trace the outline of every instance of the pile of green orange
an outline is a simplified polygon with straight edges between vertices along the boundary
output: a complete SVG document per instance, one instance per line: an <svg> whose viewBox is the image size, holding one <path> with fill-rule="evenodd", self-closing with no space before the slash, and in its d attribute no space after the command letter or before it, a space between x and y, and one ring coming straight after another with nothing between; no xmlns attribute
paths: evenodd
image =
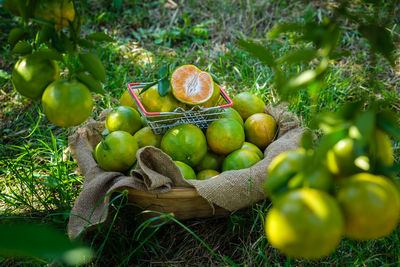
<svg viewBox="0 0 400 267"><path fill-rule="evenodd" d="M388 134L382 126L383 116L372 110L354 112L359 114L350 119L342 117L329 114L321 125L325 132L315 149L309 145L305 145L301 148L285 152L277 156L270 165L266 176L265 189L273 204L266 215L265 229L268 240L275 247L288 256L306 259L317 259L328 255L333 252L343 237L358 240L372 240L382 238L388 235L398 226L400 218L400 192L395 170L392 144Z"/></svg>
<svg viewBox="0 0 400 267"><path fill-rule="evenodd" d="M263 158L263 151L269 143L273 141L277 130L275 120L264 112L264 103L260 98L250 93L240 93L233 98L233 108L227 108L221 117L210 124L208 128L204 131L192 124L182 124L172 127L163 135L155 135L150 128L143 124L136 106L127 91L120 98L120 106L113 109L106 118L106 127L110 133L96 148L94 154L97 161L102 168L109 171L125 171L135 164L137 149L146 146L158 147L172 158L181 171L184 179L206 179L217 175L222 171L236 170L250 167ZM185 65L175 70L171 77L171 92L163 97L159 95L157 85L144 92L141 101L148 111L171 111L171 107L187 105L200 105L216 98L215 93L215 83L209 74L202 72L192 65Z"/></svg>

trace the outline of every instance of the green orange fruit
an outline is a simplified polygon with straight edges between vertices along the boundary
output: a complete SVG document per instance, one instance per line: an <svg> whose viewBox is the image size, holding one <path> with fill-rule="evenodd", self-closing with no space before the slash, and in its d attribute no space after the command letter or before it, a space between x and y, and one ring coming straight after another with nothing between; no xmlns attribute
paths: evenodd
<svg viewBox="0 0 400 267"><path fill-rule="evenodd" d="M209 100L212 96L214 91L214 83L212 77L207 72L203 72L194 65L183 65L174 70L171 76L170 85L171 83L172 92L176 99L183 103L191 105L195 105L204 103Z"/></svg>
<svg viewBox="0 0 400 267"><path fill-rule="evenodd" d="M141 129L134 134L134 137L137 141L140 149L141 148L147 146L153 146L158 148L160 145L162 137L162 135L158 135L154 134L150 127L149 128L148 126Z"/></svg>
<svg viewBox="0 0 400 267"><path fill-rule="evenodd" d="M205 169L212 169L218 171L221 169L222 163L224 159L224 156L220 155L217 154L211 151L207 151L206 155L203 157L199 164L195 167L196 171L201 171Z"/></svg>
<svg viewBox="0 0 400 267"><path fill-rule="evenodd" d="M287 256L302 259L317 259L328 255L333 252L340 242L343 233L344 223L341 211L335 199L325 192L309 188L300 188L287 193L277 200L267 213L265 225L265 230L269 243Z"/></svg>
<svg viewBox="0 0 400 267"><path fill-rule="evenodd" d="M342 180L336 195L337 200L342 210L345 221L345 235L350 238L358 240L369 240L381 238L391 233L398 225L400 217L400 194L398 189L394 183L386 177L374 175L369 173L359 173Z"/></svg>
<svg viewBox="0 0 400 267"><path fill-rule="evenodd" d="M263 113L256 113L247 118L245 122L244 127L246 138L247 141L254 144L262 150L264 150L274 139L277 129L277 125L273 117L267 114Z"/></svg>
<svg viewBox="0 0 400 267"><path fill-rule="evenodd" d="M238 149L242 146L245 139L244 130L240 123L233 119L226 118L222 118L212 122L209 126L206 132L207 142L211 150L217 154L226 155Z"/></svg>
<svg viewBox="0 0 400 267"><path fill-rule="evenodd" d="M201 171L197 174L197 179L200 180L205 180L216 176L220 174L218 171L210 169L205 169Z"/></svg>
<svg viewBox="0 0 400 267"><path fill-rule="evenodd" d="M18 60L12 72L12 82L14 87L20 94L24 96L35 100L41 98L44 91L48 85L54 81L59 79L60 75L58 66L56 62L51 60L41 58L32 56L25 56Z"/></svg>
<svg viewBox="0 0 400 267"><path fill-rule="evenodd" d="M243 92L238 94L232 99L233 103L233 107L241 116L244 121L250 116L256 113L263 113L265 108L265 105L263 101L257 96L249 92Z"/></svg>
<svg viewBox="0 0 400 267"><path fill-rule="evenodd" d="M207 152L207 144L206 139L202 131L197 127L191 124L181 124L171 128L166 132L162 138L160 148L167 154L175 161L181 161L193 167L200 163L200 162Z"/></svg>
<svg viewBox="0 0 400 267"><path fill-rule="evenodd" d="M244 142L241 148L242 149L246 149L250 150L254 152L258 155L260 159L263 159L264 158L264 154L262 152L257 146L253 144L248 142Z"/></svg>
<svg viewBox="0 0 400 267"><path fill-rule="evenodd" d="M179 161L174 161L176 165L177 165L181 172L184 178L185 179L187 180L192 179L196 179L196 175L193 169L188 165L183 162Z"/></svg>
<svg viewBox="0 0 400 267"><path fill-rule="evenodd" d="M239 122L242 126L242 127L244 126L244 122L242 118L238 112L234 109L230 107L228 108L224 108L224 113L220 116L223 118L229 118L234 119Z"/></svg>
<svg viewBox="0 0 400 267"><path fill-rule="evenodd" d="M110 134L96 147L95 152L95 157L94 157L101 168L107 171L126 171L133 165L136 160L136 153L139 148L137 142L133 136L126 132L122 131L115 131Z"/></svg>
<svg viewBox="0 0 400 267"><path fill-rule="evenodd" d="M206 108L213 107L217 106L221 96L220 93L220 88L218 84L214 82L213 85L213 92L211 98L204 103L200 105L203 107Z"/></svg>
<svg viewBox="0 0 400 267"><path fill-rule="evenodd" d="M248 168L260 161L258 154L250 150L244 149L239 149L229 154L224 160L222 166L222 171L235 170L243 169Z"/></svg>
<svg viewBox="0 0 400 267"><path fill-rule="evenodd" d="M342 139L334 145L332 149L328 151L327 156L327 161L326 161L328 169L335 175L340 176L346 176L354 174L360 170L355 164L356 155L355 154L355 140L349 137Z"/></svg>
<svg viewBox="0 0 400 267"><path fill-rule="evenodd" d="M394 161L394 159L393 148L392 143L389 137L386 133L379 129L378 128L375 132L374 140L376 145L376 154L375 156L379 164L380 164L387 167L393 165Z"/></svg>
<svg viewBox="0 0 400 267"><path fill-rule="evenodd" d="M140 95L142 103L147 112L171 112L175 110L176 108L181 107L183 108L183 104L178 102L171 93L167 93L165 96L161 96L158 91L158 86L153 86Z"/></svg>
<svg viewBox="0 0 400 267"><path fill-rule="evenodd" d="M128 106L134 108L135 110L139 112L138 107L134 101L133 98L128 90L125 90L123 94L121 96L119 100L120 107L121 106ZM140 91L136 90L137 94L139 94L139 92Z"/></svg>
<svg viewBox="0 0 400 267"><path fill-rule="evenodd" d="M34 16L37 18L43 19L50 22L54 23L56 29L62 29L68 27L70 22L74 21L75 15L74 2L69 0L39 0L35 6L34 12Z"/></svg>
<svg viewBox="0 0 400 267"><path fill-rule="evenodd" d="M93 103L90 91L85 85L75 80L70 81L64 80L59 80L50 84L45 90L42 96L42 104L44 112L49 121L60 127L66 127L79 125L89 117L92 111Z"/></svg>
<svg viewBox="0 0 400 267"><path fill-rule="evenodd" d="M120 130L128 132L132 135L140 129L141 129L142 125L139 113L131 107L125 106L119 106L112 109L107 115L105 122L105 127L111 132Z"/></svg>

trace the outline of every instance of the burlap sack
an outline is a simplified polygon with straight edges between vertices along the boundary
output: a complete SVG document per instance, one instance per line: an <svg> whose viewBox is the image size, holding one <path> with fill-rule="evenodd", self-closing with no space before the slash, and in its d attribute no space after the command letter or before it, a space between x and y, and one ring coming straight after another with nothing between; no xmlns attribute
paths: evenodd
<svg viewBox="0 0 400 267"><path fill-rule="evenodd" d="M104 122L89 122L69 138L69 148L73 157L77 162L85 178L81 193L77 198L71 211L68 227L69 238L76 238L82 231L88 227L104 222L108 215L108 204L110 200L111 192L120 188L127 187L154 193L162 193L167 192L173 187L194 187L202 197L206 199L211 205L215 204L229 211L234 211L248 206L267 197L262 189L268 167L273 158L282 152L298 147L300 138L304 130L299 124L297 117L291 113L287 112L285 104L277 107L266 106L266 112L276 119L279 131L276 140L269 145L264 152L264 159L248 169L228 171L224 172L212 179L202 181L198 180L185 180L179 169L173 162L171 158L159 149L152 147L141 148L137 153L138 164L136 170L132 171L131 176L127 176L119 172L106 172L98 166L92 155L94 147L101 139L99 132L104 131Z"/></svg>

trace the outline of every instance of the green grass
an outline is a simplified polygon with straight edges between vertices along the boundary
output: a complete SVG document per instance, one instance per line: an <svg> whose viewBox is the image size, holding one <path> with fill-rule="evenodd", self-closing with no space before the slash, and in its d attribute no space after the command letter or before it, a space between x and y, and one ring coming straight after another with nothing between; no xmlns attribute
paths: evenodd
<svg viewBox="0 0 400 267"><path fill-rule="evenodd" d="M250 91L262 97L265 102L275 104L280 100L273 82L272 70L251 57L237 46L235 41L242 34L266 42L265 32L276 23L287 21L301 21L306 18L317 18L319 12L326 14L327 10L320 7L317 12L318 0L304 6L294 5L289 1L235 1L188 1L178 10L164 7L158 2L131 1L123 10L112 9L108 1L88 1L87 18L84 28L89 32L96 30L106 31L116 38L118 42L96 49L107 70L106 96L94 96L96 103L92 116L96 119L103 109L116 106L127 83L137 81L152 81L163 64L194 64L217 75L230 95L243 91ZM291 265L379 265L398 266L400 259L400 229L395 231L387 237L376 241L358 242L344 239L332 255L316 262L301 261L287 258L269 245L263 230L264 216L270 205L268 199L225 218L194 219L178 222L170 218L171 222L164 225L154 225L140 222L138 213L134 215L132 205L121 195L114 195L110 204L111 213L109 222L82 236L81 240L93 249L96 255L92 264L102 266L153 265ZM68 151L68 138L76 129L62 129L50 124L44 115L40 104L24 99L13 90L9 77L17 57L10 54L6 45L0 51L0 69L7 74L0 77L0 222L24 221L46 223L65 231L69 212L84 180ZM326 85L314 100L306 91L289 100L289 109L298 115L303 125L308 126L316 112L335 111L344 103L355 100L366 94L387 99L392 106L399 111L400 93L400 80L382 59L377 70L385 87L372 90L366 81L368 62L368 54L356 33L349 31L343 44L354 47L354 54L345 60L332 64L326 79ZM131 54L137 48L143 48L153 53L154 63L143 64ZM190 28L212 18L215 24L208 25L207 38L191 33ZM43 265L42 262L29 259L0 259L0 263L6 265ZM292 48L292 44L287 40L281 40L272 46L274 52L279 56ZM16 24L14 20L1 11L4 16L0 21L1 31L7 33L9 23ZM173 27L183 29L180 35L167 35L160 30ZM393 144L396 160L400 160L400 142ZM288 68L287 73L296 73L303 68ZM192 19L185 27L185 12Z"/></svg>

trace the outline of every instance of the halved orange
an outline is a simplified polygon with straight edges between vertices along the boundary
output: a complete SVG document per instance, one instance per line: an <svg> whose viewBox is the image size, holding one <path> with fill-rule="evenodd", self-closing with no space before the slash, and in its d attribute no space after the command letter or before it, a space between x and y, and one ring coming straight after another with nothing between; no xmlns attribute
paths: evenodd
<svg viewBox="0 0 400 267"><path fill-rule="evenodd" d="M207 72L203 72L194 65L184 65L179 67L172 73L171 80L171 85L173 94L177 100L186 104L193 105L201 104L205 102L211 98L213 93L213 80L211 76Z"/></svg>

